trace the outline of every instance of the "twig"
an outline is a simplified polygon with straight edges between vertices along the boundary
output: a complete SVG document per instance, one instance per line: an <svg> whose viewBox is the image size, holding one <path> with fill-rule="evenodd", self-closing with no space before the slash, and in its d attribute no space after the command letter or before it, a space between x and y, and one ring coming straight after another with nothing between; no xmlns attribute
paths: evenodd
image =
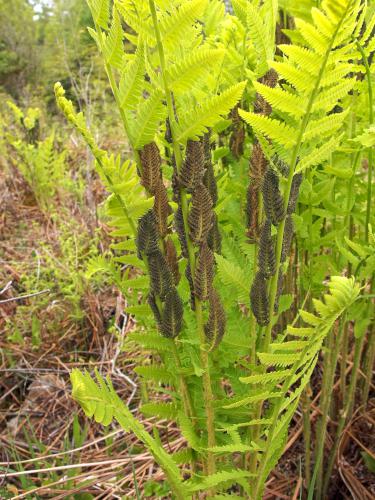
<svg viewBox="0 0 375 500"><path fill-rule="evenodd" d="M29 294L19 296L2 300L0 300L0 304L2 303L6 303L14 301L23 300L23 299L41 295L42 294L49 293L50 291L50 289L46 289L41 291Z"/></svg>

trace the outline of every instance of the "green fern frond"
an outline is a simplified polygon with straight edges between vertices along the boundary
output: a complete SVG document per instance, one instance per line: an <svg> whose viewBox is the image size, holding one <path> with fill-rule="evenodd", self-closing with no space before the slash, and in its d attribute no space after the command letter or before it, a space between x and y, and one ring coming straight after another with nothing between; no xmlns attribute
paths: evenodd
<svg viewBox="0 0 375 500"><path fill-rule="evenodd" d="M163 337L158 333L154 333L150 332L146 333L142 332L131 332L128 336L128 341L134 342L139 345L146 350L154 351L167 352L172 352L172 342L170 339Z"/></svg>
<svg viewBox="0 0 375 500"><path fill-rule="evenodd" d="M216 254L215 258L217 265L217 272L220 279L224 286L229 287L236 293L237 298L239 302L244 303L248 302L250 284L249 279L244 273L242 268L241 268L221 255Z"/></svg>
<svg viewBox="0 0 375 500"><path fill-rule="evenodd" d="M131 132L135 149L140 149L145 145L153 142L157 130L161 122L165 119L166 111L162 101L162 93L156 89L147 99L140 102L137 111L137 118L132 127Z"/></svg>
<svg viewBox="0 0 375 500"><path fill-rule="evenodd" d="M107 35L104 35L103 50L103 54L108 64L118 69L122 68L122 62L124 54L122 41L123 39L123 32L119 15L116 9L113 7L112 23L109 31Z"/></svg>
<svg viewBox="0 0 375 500"><path fill-rule="evenodd" d="M305 100L301 97L297 95L277 87L273 88L258 82L254 82L254 86L257 92L263 97L264 97L271 106L283 112L290 114L292 117L299 118L305 113Z"/></svg>
<svg viewBox="0 0 375 500"><path fill-rule="evenodd" d="M277 370L272 372L244 377L240 377L240 381L245 384L267 384L270 382L279 382L291 374L290 370Z"/></svg>
<svg viewBox="0 0 375 500"><path fill-rule="evenodd" d="M204 491L218 486L223 483L226 483L226 485L234 484L237 480L250 477L253 475L250 472L242 470L234 469L233 470L221 471L206 477L198 483L191 481L187 482L186 485L188 489L191 493L198 491Z"/></svg>
<svg viewBox="0 0 375 500"><path fill-rule="evenodd" d="M145 69L143 44L139 44L133 58L123 69L120 80L119 87L119 98L120 104L123 109L136 109L137 106L141 98L144 85L144 75Z"/></svg>
<svg viewBox="0 0 375 500"><path fill-rule="evenodd" d="M208 128L212 127L228 114L231 109L235 106L240 99L245 88L246 82L241 82L223 91L221 94L208 99L192 110L187 111L181 115L178 127L177 140L181 143L185 143L187 139L198 140L200 136L207 132Z"/></svg>
<svg viewBox="0 0 375 500"><path fill-rule="evenodd" d="M171 9L171 11L163 14L159 20L160 24L160 30L163 44L167 47L177 47L186 35L186 33L191 27L202 15L205 9L208 0L189 0L181 3L178 8Z"/></svg>
<svg viewBox="0 0 375 500"><path fill-rule="evenodd" d="M304 141L310 141L316 138L329 135L329 136L338 131L342 126L350 110L348 109L340 113L336 113L313 120L311 120L306 128L303 138Z"/></svg>
<svg viewBox="0 0 375 500"><path fill-rule="evenodd" d="M201 450L202 446L200 439L196 433L191 421L183 412L178 412L178 421L180 429L182 435L186 440L190 448L197 451Z"/></svg>
<svg viewBox="0 0 375 500"><path fill-rule="evenodd" d="M94 20L100 27L104 29L108 29L109 20L110 16L110 0L87 0L90 9Z"/></svg>
<svg viewBox="0 0 375 500"><path fill-rule="evenodd" d="M177 417L177 405L173 403L146 403L141 406L140 411L147 417L156 417L160 419L175 420Z"/></svg>
<svg viewBox="0 0 375 500"><path fill-rule="evenodd" d="M139 366L134 369L136 373L146 380L155 382L156 383L163 383L168 384L174 382L174 376L164 367L160 365L146 365L144 366Z"/></svg>
<svg viewBox="0 0 375 500"><path fill-rule="evenodd" d="M310 154L303 158L297 167L296 172L301 172L312 166L317 165L321 163L329 157L332 152L336 150L341 141L343 134L338 135L340 136L333 136L325 143L318 148L313 150Z"/></svg>
<svg viewBox="0 0 375 500"><path fill-rule="evenodd" d="M266 116L242 110L238 110L240 115L247 123L253 127L257 134L262 135L274 141L287 149L291 149L296 143L296 131L285 123L273 118L270 118Z"/></svg>
<svg viewBox="0 0 375 500"><path fill-rule="evenodd" d="M199 80L215 67L219 67L224 56L225 52L221 49L212 49L200 48L195 50L184 59L178 62L171 67L167 69L167 79L169 88L173 91L176 96L180 95L192 88L196 85Z"/></svg>
<svg viewBox="0 0 375 500"><path fill-rule="evenodd" d="M263 20L258 10L249 2L247 6L247 27L249 31L251 41L254 45L257 57L257 62L256 73L258 77L264 75L268 69L268 61L272 59L274 47L272 40Z"/></svg>
<svg viewBox="0 0 375 500"><path fill-rule="evenodd" d="M223 408L228 409L238 408L241 407L246 406L252 403L280 397L281 393L279 392L262 391L250 396L244 398L227 405L223 406Z"/></svg>
<svg viewBox="0 0 375 500"><path fill-rule="evenodd" d="M165 472L173 490L179 495L178 498L187 499L188 495L180 477L179 469L171 457L165 451L160 444L151 437L140 422L135 418L127 407L119 398L109 380L106 381L96 372L97 383L93 380L88 372L80 372L77 368L71 372L72 392L72 396L81 406L87 416L94 417L96 421L108 425L115 418L124 430L133 432L136 436L149 450Z"/></svg>

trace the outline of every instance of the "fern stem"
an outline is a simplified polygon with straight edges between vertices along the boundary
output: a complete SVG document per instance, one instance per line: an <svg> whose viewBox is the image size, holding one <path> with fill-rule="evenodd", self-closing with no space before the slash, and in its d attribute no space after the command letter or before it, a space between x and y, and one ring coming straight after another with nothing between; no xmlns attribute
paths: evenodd
<svg viewBox="0 0 375 500"><path fill-rule="evenodd" d="M370 385L372 378L374 364L375 358L375 330L374 325L372 325L369 332L368 337L367 346L368 344L368 349L366 354L364 370L365 376L362 395L362 404L366 407L367 405L369 394Z"/></svg>
<svg viewBox="0 0 375 500"><path fill-rule="evenodd" d="M212 387L210 371L209 356L206 346L204 330L202 302L195 296L195 314L198 334L200 342L200 354L202 365L204 372L202 377L206 418L208 438L208 448L215 447L216 442L214 420L215 416L213 403L214 399ZM149 5L156 39L162 77L167 108L171 131L173 149L175 157L177 171L179 171L182 165L182 156L180 146L176 138L175 121L172 95L168 86L166 75L166 67L164 51L159 28L154 0L149 0ZM188 205L186 191L181 188L180 195L181 207L182 211L188 251L190 268L193 276L195 269L195 257L193 245L189 237L188 218ZM214 474L216 469L214 455L212 452L207 452L207 471L209 475Z"/></svg>
<svg viewBox="0 0 375 500"><path fill-rule="evenodd" d="M372 195L373 164L373 149L371 146L368 151L368 167L367 190L367 205L366 209L365 232L365 240L367 244L369 240L369 225L371 221ZM362 60L365 67L366 73L368 92L369 101L368 105L369 117L369 123L371 126L374 122L373 99L373 93L371 77L371 72L368 60L363 48L357 39L356 41L356 45L362 57Z"/></svg>
<svg viewBox="0 0 375 500"><path fill-rule="evenodd" d="M318 424L317 441L317 446L315 452L315 462L313 474L309 489L309 495L314 493L315 483L317 483L316 494L315 496L316 500L320 500L322 488L324 453L325 440L329 416L329 409L331 404L334 381L339 353L342 340L343 329L338 326L338 332L336 338L334 336L334 330L332 330L329 341L329 351L332 350L332 352L327 352L325 357L323 370L324 376L322 389L320 406L322 413L321 419ZM320 478L319 482L316 478Z"/></svg>
<svg viewBox="0 0 375 500"><path fill-rule="evenodd" d="M310 391L311 392L310 384L307 385L302 395L303 428L303 429L305 456L304 473L305 471L305 487L308 488L310 483L311 475L311 423L310 419L311 405Z"/></svg>
<svg viewBox="0 0 375 500"><path fill-rule="evenodd" d="M362 351L363 349L365 334L363 334L361 338L356 340L354 358L349 387L348 394L345 404L340 416L337 428L333 447L331 448L327 468L325 469L325 473L322 498L326 498L329 482L333 468L340 438L342 434L346 421L351 418L355 397L355 393L357 385L358 375Z"/></svg>
<svg viewBox="0 0 375 500"><path fill-rule="evenodd" d="M375 343L374 339L375 335L373 325L368 336L368 344L370 348L367 354L365 366L365 381L363 389L362 401L365 406L367 402L369 391L370 382L372 377L373 366L375 357ZM367 191L367 201L365 227L365 240L367 244L369 240L369 225L371 221L372 191L373 165L373 148L371 147L368 152L368 168ZM356 45L361 55L366 72L369 102L369 123L370 127L374 123L373 98L373 92L371 74L369 62L364 50L358 40L356 40Z"/></svg>

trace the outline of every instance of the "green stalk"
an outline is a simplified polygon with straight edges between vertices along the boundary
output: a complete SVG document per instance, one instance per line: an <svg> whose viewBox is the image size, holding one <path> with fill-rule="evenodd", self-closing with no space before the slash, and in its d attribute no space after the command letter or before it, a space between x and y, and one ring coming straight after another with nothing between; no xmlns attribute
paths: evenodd
<svg viewBox="0 0 375 500"><path fill-rule="evenodd" d="M310 393L311 391L310 384L307 385L302 395L303 428L305 455L305 472L306 488L308 489L311 477L311 423L310 419L311 405ZM312 189L310 189L309 196L309 205L308 212L309 216L308 225L309 234L308 243L308 247L305 252L305 254L302 258L302 264L308 268L309 289L312 289L312 254L310 257L309 252L313 253L313 234L312 230L313 224L312 199ZM313 175L311 169L307 173L308 180L312 187L313 181ZM312 301L310 296L309 303L309 308L311 311L312 305Z"/></svg>
<svg viewBox="0 0 375 500"><path fill-rule="evenodd" d="M195 296L195 314L198 334L200 342L200 352L201 360L204 372L202 377L204 396L204 400L207 424L208 442L208 448L214 447L216 443L214 420L214 400L210 373L209 356L206 346L204 330L203 310L201 301ZM150 9L153 22L159 57L161 72L171 131L173 149L175 157L177 171L179 171L182 165L182 156L179 144L176 138L175 121L172 97L168 84L166 76L166 65L164 51L160 34L154 0L149 0ZM182 210L189 257L189 262L192 274L194 277L195 265L195 257L193 245L189 237L188 218L188 207L186 191L182 188L180 192L181 206ZM216 469L214 456L212 452L207 452L207 471L209 475L214 473Z"/></svg>
<svg viewBox="0 0 375 500"><path fill-rule="evenodd" d="M347 202L345 222L345 226L348 227L348 237L351 241L354 232L353 219L350 208L350 204L352 199L355 182L355 175L358 162L360 155L360 150L356 154L352 154L352 175L348 181L347 186ZM340 380L342 401L345 401L346 383L346 371L347 357L349 346L349 338L348 323L344 322L344 332L342 345L340 369ZM356 116L354 110L351 114L349 135L352 139L355 135ZM352 272L352 266L349 261L347 265L348 269L348 275L350 276ZM356 94L354 92L353 97L353 107L355 107Z"/></svg>
<svg viewBox="0 0 375 500"><path fill-rule="evenodd" d="M370 347L366 360L365 369L365 382L363 390L363 404L367 404L370 382L372 377L372 373L375 356L375 338L374 329L372 326L368 338L368 344ZM373 165L373 148L371 147L368 152L368 168L367 191L367 201L365 227L365 240L367 244L369 240L369 225L371 221L372 193ZM371 72L368 60L363 48L357 39L356 44L358 49L361 54L362 60L365 67L368 91L369 103L368 102L369 122L370 127L374 123L373 98L373 92L371 76Z"/></svg>
<svg viewBox="0 0 375 500"><path fill-rule="evenodd" d="M367 352L364 369L365 375L365 380L363 388L362 403L366 408L368 400L370 384L372 379L372 375L375 358L375 330L373 324L368 335L368 344L369 348Z"/></svg>
<svg viewBox="0 0 375 500"><path fill-rule="evenodd" d="M373 162L373 149L374 148L370 147L368 153L368 168L367 191L367 205L366 209L365 232L365 240L367 244L369 240L369 225L371 221L372 195ZM362 46L357 39L356 41L356 45L358 49L361 54L363 63L365 67L367 80L369 103L369 123L371 126L374 122L373 99L373 93L370 68L367 57Z"/></svg>
<svg viewBox="0 0 375 500"><path fill-rule="evenodd" d="M325 471L325 477L323 487L323 498L326 498L327 491L335 460L340 438L342 434L346 421L351 418L355 399L355 395L362 352L365 338L365 333L360 339L356 339L355 348L353 367L352 368L350 382L347 399L338 423L334 445L331 449L329 457L328 465Z"/></svg>
<svg viewBox="0 0 375 500"><path fill-rule="evenodd" d="M305 458L304 470L305 472L305 486L307 490L309 487L311 476L311 424L310 419L311 405L310 390L311 392L310 384L308 384L303 392L301 399L302 399L303 425L304 446Z"/></svg>
<svg viewBox="0 0 375 500"><path fill-rule="evenodd" d="M323 461L324 449L329 413L329 409L331 404L335 373L341 344L343 329L339 327L336 339L334 337L334 330L331 331L329 342L329 346L332 351L331 357L328 352L324 360L323 370L324 376L321 397L322 401L320 405L322 413L321 419L318 424L317 441L317 445L315 453L315 464L312 478L309 489L309 500L311 500L317 478L323 478ZM320 500L321 496L322 482L321 480L317 482L317 488L315 500Z"/></svg>

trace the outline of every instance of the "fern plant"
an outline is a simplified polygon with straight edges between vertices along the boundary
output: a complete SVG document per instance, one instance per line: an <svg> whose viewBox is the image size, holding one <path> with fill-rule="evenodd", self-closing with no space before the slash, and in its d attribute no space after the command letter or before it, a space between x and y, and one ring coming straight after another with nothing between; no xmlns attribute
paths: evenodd
<svg viewBox="0 0 375 500"><path fill-rule="evenodd" d="M51 210L53 206L53 201L59 190L73 190L72 182L67 174L66 159L66 151L59 152L55 146L55 133L54 129L47 138L39 141L39 122L41 115L39 108L29 108L25 113L12 102L8 101L8 105L21 128L14 136L9 136L9 143L18 154L14 163L30 187L41 210L46 214L51 214Z"/></svg>
<svg viewBox="0 0 375 500"><path fill-rule="evenodd" d="M120 400L108 380L77 371L72 372L73 395L87 414L107 426L114 418L126 430L134 432L164 470L175 498L192 498L203 495L224 499L232 484L247 498L261 499L267 478L283 452L290 422L297 409L301 395L315 368L322 343L338 317L356 300L360 290L353 280L335 275L328 283L330 292L320 301L314 299L315 312L301 310L292 325L283 328L278 316L291 305L290 297L282 293L294 231L293 222L302 175L314 165L322 164L339 145L346 112L331 113L337 104L355 86L352 37L360 32L366 8L359 0L324 0L320 10L313 9L311 22L297 20L291 44L277 47L283 55L277 55L274 44L278 7L277 2L233 1L235 15L227 14L220 0L159 1L149 0L88 0L96 28L90 32L102 56L110 84L133 155L131 159L116 158L99 148L87 127L82 113L77 113L59 83L54 87L58 106L87 143L96 159L96 168L110 194L106 204L106 215L114 229L113 262L95 261L91 273L102 268L111 273L129 303L126 310L137 318L138 330L129 335L129 342L139 344L149 355L149 361L135 370L141 378L154 383L154 391L168 394L168 402L149 402L142 407L145 414L176 421L187 443L184 456L170 457ZM253 202L245 204L247 177L243 151L253 142L249 193L255 183ZM249 246L247 224L251 218L251 207L257 208L256 227ZM176 462L189 465L190 479L184 480ZM230 164L220 161L230 150L235 161ZM243 467L232 466L236 455L242 456ZM230 132L229 147L223 146L226 132ZM240 58L232 58L238 41ZM240 116L249 127L247 139ZM116 264L125 265L125 275L119 269ZM130 279L129 267L137 270Z"/></svg>

